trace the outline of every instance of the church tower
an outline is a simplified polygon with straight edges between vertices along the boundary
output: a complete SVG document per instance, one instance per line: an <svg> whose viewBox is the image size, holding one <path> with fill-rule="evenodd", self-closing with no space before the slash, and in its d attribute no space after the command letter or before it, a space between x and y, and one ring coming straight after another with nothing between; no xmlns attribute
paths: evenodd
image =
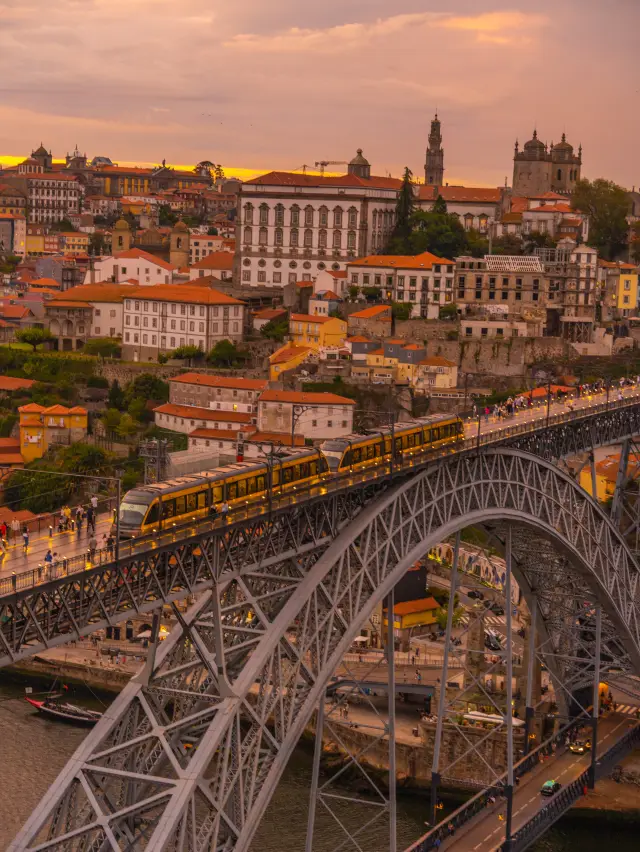
<svg viewBox="0 0 640 852"><path fill-rule="evenodd" d="M441 123L436 112L434 120L431 123L431 130L429 136L429 145L426 153L425 176L425 184L437 186L442 186L444 177L444 151L442 147Z"/></svg>
<svg viewBox="0 0 640 852"><path fill-rule="evenodd" d="M188 266L190 254L190 233L185 223L180 219L174 226L170 234L170 263L174 266L179 268Z"/></svg>

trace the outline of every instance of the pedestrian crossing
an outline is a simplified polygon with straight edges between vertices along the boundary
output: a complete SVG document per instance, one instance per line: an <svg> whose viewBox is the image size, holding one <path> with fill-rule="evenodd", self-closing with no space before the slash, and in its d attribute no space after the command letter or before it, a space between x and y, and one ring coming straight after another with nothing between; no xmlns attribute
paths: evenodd
<svg viewBox="0 0 640 852"><path fill-rule="evenodd" d="M618 704L616 708L616 712L620 714L630 716L636 718L637 714L640 709L640 705Z"/></svg>
<svg viewBox="0 0 640 852"><path fill-rule="evenodd" d="M494 628L497 627L505 627L506 623L506 616L498 616L493 615L489 616L485 616L484 620L485 626ZM460 618L460 625L465 627L469 625L470 621L470 616L466 614Z"/></svg>

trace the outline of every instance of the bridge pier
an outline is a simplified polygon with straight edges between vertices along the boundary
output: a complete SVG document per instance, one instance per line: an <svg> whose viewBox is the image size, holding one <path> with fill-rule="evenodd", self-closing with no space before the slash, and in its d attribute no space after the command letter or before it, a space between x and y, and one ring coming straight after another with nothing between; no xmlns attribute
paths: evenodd
<svg viewBox="0 0 640 852"><path fill-rule="evenodd" d="M535 710L533 704L533 696L536 655L536 639L537 617L538 606L537 597L533 595L530 602L530 621L527 645L527 672L526 687L525 710L525 729L524 754L527 755L530 750L533 722L535 714Z"/></svg>
<svg viewBox="0 0 640 852"><path fill-rule="evenodd" d="M598 603L595 608L596 619L595 620L595 640L594 663L592 708L592 736L591 759L589 770L589 788L594 789L596 781L597 747L598 718L599 714L599 690L601 659L602 617L602 608Z"/></svg>

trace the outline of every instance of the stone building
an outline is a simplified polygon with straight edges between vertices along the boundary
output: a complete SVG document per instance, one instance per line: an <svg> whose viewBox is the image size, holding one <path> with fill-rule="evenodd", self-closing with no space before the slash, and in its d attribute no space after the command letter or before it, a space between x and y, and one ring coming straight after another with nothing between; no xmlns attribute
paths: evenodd
<svg viewBox="0 0 640 852"><path fill-rule="evenodd" d="M543 263L538 256L487 255L483 258L474 258L466 255L456 258L455 290L458 307L493 306L502 306L503 311L516 313L527 307L545 307L547 299L547 280Z"/></svg>
<svg viewBox="0 0 640 852"><path fill-rule="evenodd" d="M515 142L513 179L512 187L514 196L538 196L551 191L569 195L580 178L582 162L582 146L575 155L573 146L567 142L564 132L560 143L548 145L539 139L535 129L532 139L525 143L521 152L518 141Z"/></svg>
<svg viewBox="0 0 640 852"><path fill-rule="evenodd" d="M444 151L442 147L441 123L436 112L434 119L431 123L431 129L429 137L429 142L426 154L425 173L425 184L439 187L443 185L444 179Z"/></svg>
<svg viewBox="0 0 640 852"><path fill-rule="evenodd" d="M268 388L268 382L263 379L249 379L238 377L218 376L189 372L170 379L170 402L179 405L190 405L223 410L257 411L257 403L260 393Z"/></svg>

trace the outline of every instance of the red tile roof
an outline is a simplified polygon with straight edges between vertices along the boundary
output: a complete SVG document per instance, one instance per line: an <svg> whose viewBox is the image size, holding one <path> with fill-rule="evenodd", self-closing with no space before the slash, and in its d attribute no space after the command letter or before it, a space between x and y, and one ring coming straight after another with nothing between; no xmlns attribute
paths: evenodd
<svg viewBox="0 0 640 852"><path fill-rule="evenodd" d="M191 268L196 269L211 269L229 271L233 270L234 254L228 251L216 251L209 254L205 257L193 264Z"/></svg>
<svg viewBox="0 0 640 852"><path fill-rule="evenodd" d="M267 388L268 384L268 380L258 379L248 379L240 377L232 377L211 375L189 372L169 379L170 382L180 383L217 388L224 388L261 391Z"/></svg>
<svg viewBox="0 0 640 852"><path fill-rule="evenodd" d="M304 354L309 355L314 353L314 350L310 347L302 345L291 345L289 346L284 346L269 357L270 364L275 364L284 363L300 355Z"/></svg>
<svg viewBox="0 0 640 852"><path fill-rule="evenodd" d="M432 597L398 603L394 605L394 615L401 615L399 616L414 614L425 611L436 610L439 606L438 602Z"/></svg>
<svg viewBox="0 0 640 852"><path fill-rule="evenodd" d="M394 267L400 269L431 269L434 265L446 265L455 266L454 261L436 256L429 252L424 252L414 256L392 255L374 255L361 258L349 262L349 267Z"/></svg>
<svg viewBox="0 0 640 852"><path fill-rule="evenodd" d="M135 287L131 287L131 298L142 299L175 302L178 303L183 302L196 304L223 305L244 305L245 303L213 288L198 286L190 282L189 284L161 284Z"/></svg>
<svg viewBox="0 0 640 852"><path fill-rule="evenodd" d="M348 174L339 176L321 176L277 171L273 171L245 182L245 185L258 185L304 187L343 187L385 189L399 189L403 182L397 178L374 176L367 179Z"/></svg>
<svg viewBox="0 0 640 852"><path fill-rule="evenodd" d="M31 388L35 384L34 380L23 378L18 378L7 376L0 376L0 391L11 391L27 389Z"/></svg>
<svg viewBox="0 0 640 852"><path fill-rule="evenodd" d="M457 365L453 362L445 358L438 356L432 356L424 359L419 362L420 365L429 366L455 367Z"/></svg>
<svg viewBox="0 0 640 852"><path fill-rule="evenodd" d="M252 419L252 414L248 413L217 410L191 406L166 403L153 409L155 413L165 414L188 419L236 423L245 423L250 424Z"/></svg>
<svg viewBox="0 0 640 852"><path fill-rule="evenodd" d="M445 186L437 187L434 185L419 185L418 190L418 197L422 200L435 200L439 194L446 202L454 203L457 202L471 202L500 203L502 196L501 188L470 187L458 186Z"/></svg>
<svg viewBox="0 0 640 852"><path fill-rule="evenodd" d="M369 319L375 318L382 319L391 319L391 307L387 305L376 305L351 314L349 318L353 318L360 319L360 318Z"/></svg>
<svg viewBox="0 0 640 852"><path fill-rule="evenodd" d="M355 405L354 400L343 397L330 393L322 393L270 390L266 390L260 395L259 402L283 402L297 404L311 404L316 405L321 404L334 405L338 404L343 405Z"/></svg>
<svg viewBox="0 0 640 852"><path fill-rule="evenodd" d="M235 442L238 440L238 435L241 431L243 435L251 435L251 440L256 427L243 427L239 429L223 430L225 429L212 429L203 427L196 429L189 433L188 438L198 438L220 440L225 440Z"/></svg>
<svg viewBox="0 0 640 852"><path fill-rule="evenodd" d="M290 319L293 321L302 322L318 323L323 324L337 318L319 315L301 314L296 313L291 315Z"/></svg>
<svg viewBox="0 0 640 852"><path fill-rule="evenodd" d="M118 260L125 259L144 260L159 267L169 271L172 271L176 268L171 264L156 256L143 250L136 248L131 248L131 249L115 254L114 258Z"/></svg>

